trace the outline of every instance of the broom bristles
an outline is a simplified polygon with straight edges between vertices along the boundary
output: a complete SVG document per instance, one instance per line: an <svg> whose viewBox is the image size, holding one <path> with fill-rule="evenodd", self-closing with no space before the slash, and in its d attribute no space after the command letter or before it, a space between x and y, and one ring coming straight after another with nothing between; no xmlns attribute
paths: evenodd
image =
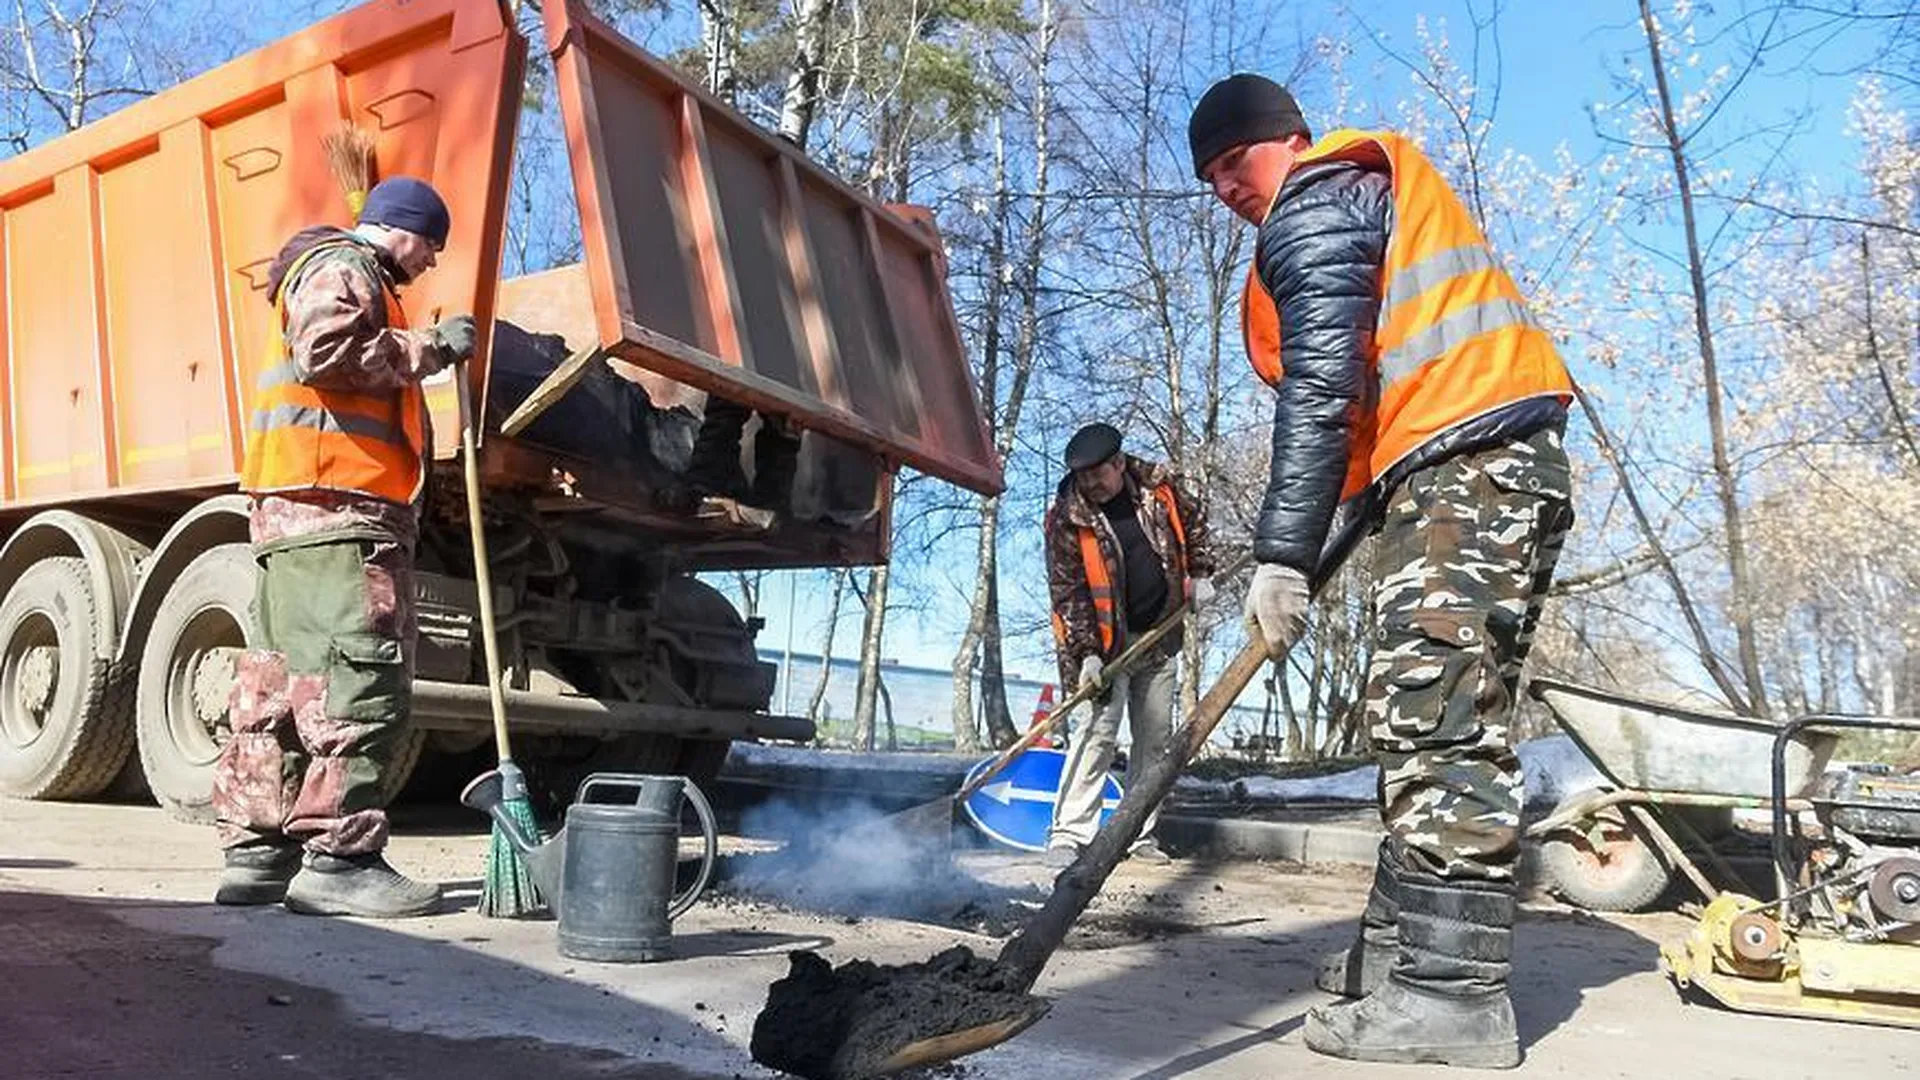
<svg viewBox="0 0 1920 1080"><path fill-rule="evenodd" d="M546 908L546 903L532 877L525 861L496 822L492 829L481 893L477 910L481 916L513 918L536 913ZM540 836L531 805L525 798L512 798L502 803L504 811L531 836Z"/></svg>
<svg viewBox="0 0 1920 1080"><path fill-rule="evenodd" d="M371 134L354 125L343 125L341 128L324 136L322 142L330 171L341 188L349 208L357 219L373 183L375 142Z"/></svg>

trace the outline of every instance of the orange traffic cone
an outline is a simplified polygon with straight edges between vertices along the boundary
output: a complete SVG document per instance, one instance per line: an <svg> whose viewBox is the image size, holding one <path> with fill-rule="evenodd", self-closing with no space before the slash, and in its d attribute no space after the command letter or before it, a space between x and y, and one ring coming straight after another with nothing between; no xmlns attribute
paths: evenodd
<svg viewBox="0 0 1920 1080"><path fill-rule="evenodd" d="M1030 725L1041 723L1053 712L1055 701L1055 685L1050 683L1042 685ZM1040 744L1057 749L1062 743L1057 735L1048 735Z"/></svg>

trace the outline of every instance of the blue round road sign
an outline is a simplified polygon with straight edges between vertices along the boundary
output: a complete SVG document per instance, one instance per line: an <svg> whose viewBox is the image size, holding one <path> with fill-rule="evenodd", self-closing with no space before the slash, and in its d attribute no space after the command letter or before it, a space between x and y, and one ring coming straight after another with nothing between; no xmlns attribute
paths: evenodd
<svg viewBox="0 0 1920 1080"><path fill-rule="evenodd" d="M990 838L1019 850L1044 851L1065 767L1065 752L1046 748L1027 749L962 805L968 819ZM1122 796L1121 784L1111 775L1106 776L1100 826L1104 826ZM990 758L977 764L966 773L969 782L990 764Z"/></svg>

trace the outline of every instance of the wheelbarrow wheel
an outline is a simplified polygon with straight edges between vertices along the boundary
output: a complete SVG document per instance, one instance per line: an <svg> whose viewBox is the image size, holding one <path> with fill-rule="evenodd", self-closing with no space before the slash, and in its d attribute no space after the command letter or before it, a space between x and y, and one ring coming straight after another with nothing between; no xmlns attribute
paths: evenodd
<svg viewBox="0 0 1920 1080"><path fill-rule="evenodd" d="M1671 881L1671 868L1635 817L1616 804L1548 835L1541 845L1541 866L1548 888L1570 903L1592 911L1627 913L1646 910L1665 892ZM1562 807L1591 798L1600 792L1591 789L1568 797Z"/></svg>

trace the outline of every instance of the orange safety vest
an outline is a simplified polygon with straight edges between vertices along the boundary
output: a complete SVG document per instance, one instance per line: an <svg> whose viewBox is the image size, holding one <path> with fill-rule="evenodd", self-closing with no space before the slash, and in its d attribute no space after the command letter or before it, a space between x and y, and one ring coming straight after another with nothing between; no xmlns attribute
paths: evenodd
<svg viewBox="0 0 1920 1080"><path fill-rule="evenodd" d="M1422 445L1457 425L1522 399L1548 395L1571 401L1572 382L1547 333L1533 320L1516 285L1496 260L1478 226L1441 175L1412 142L1393 134L1342 130L1331 133L1299 156L1300 165L1341 159L1386 169L1391 179L1394 217L1380 281L1381 303L1372 349L1366 360L1381 389L1373 416L1356 428L1342 499L1350 498ZM1283 377L1279 316L1274 302L1250 266L1242 296L1242 337L1256 374L1275 387Z"/></svg>
<svg viewBox="0 0 1920 1080"><path fill-rule="evenodd" d="M418 383L408 382L400 391L368 393L318 388L301 382L286 339L286 294L307 262L320 252L349 245L348 240L320 244L299 256L285 275L269 343L268 362L258 379L240 485L249 493L325 490L361 494L400 504L411 503L419 494L424 479L425 431L425 398ZM388 327L405 330L409 324L397 294L382 280Z"/></svg>
<svg viewBox="0 0 1920 1080"><path fill-rule="evenodd" d="M1080 549L1094 609L1102 655L1111 657L1119 634L1113 583L1094 528L1080 525L1077 529ZM1186 577L1186 539L1183 523L1170 485L1162 482L1151 493L1165 505L1177 544L1176 567L1182 580ZM1059 613L1055 612L1051 618L1057 644L1065 645L1068 634L1067 625Z"/></svg>

